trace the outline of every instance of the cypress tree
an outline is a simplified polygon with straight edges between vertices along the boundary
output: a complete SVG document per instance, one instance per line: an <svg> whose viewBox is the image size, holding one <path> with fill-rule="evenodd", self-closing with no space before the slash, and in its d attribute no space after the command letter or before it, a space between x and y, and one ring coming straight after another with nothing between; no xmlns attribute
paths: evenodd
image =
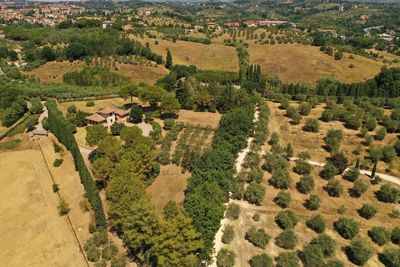
<svg viewBox="0 0 400 267"><path fill-rule="evenodd" d="M373 168L371 174L371 178L374 178L375 176L376 171L377 167L378 160L377 162L376 160L373 166Z"/></svg>
<svg viewBox="0 0 400 267"><path fill-rule="evenodd" d="M173 65L172 58L170 51L169 49L167 52L166 61L165 68L170 69L171 69Z"/></svg>

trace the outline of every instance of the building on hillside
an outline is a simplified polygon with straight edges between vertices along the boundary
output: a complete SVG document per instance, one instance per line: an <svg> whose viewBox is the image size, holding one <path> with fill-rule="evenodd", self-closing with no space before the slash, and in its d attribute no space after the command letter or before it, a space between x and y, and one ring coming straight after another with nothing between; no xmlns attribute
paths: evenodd
<svg viewBox="0 0 400 267"><path fill-rule="evenodd" d="M111 125L116 122L121 122L126 121L127 117L128 117L129 111L117 108L105 108L107 109L103 109L92 115L88 116L85 118L87 123L90 124L104 124Z"/></svg>
<svg viewBox="0 0 400 267"><path fill-rule="evenodd" d="M248 20L243 23L249 27L261 27L266 26L270 27L271 26L275 26L289 23L287 21L279 20Z"/></svg>
<svg viewBox="0 0 400 267"><path fill-rule="evenodd" d="M225 25L223 26L232 27L239 27L240 25L240 23L238 22L228 22L223 24Z"/></svg>

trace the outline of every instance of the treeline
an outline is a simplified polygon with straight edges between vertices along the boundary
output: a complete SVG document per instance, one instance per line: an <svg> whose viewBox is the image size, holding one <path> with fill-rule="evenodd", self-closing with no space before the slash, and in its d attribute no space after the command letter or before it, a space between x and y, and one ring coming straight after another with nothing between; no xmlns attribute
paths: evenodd
<svg viewBox="0 0 400 267"><path fill-rule="evenodd" d="M58 109L55 100L50 100L46 103L48 111L48 119L49 127L50 131L54 134L61 143L64 144L71 153L74 159L75 166L78 171L88 199L94 212L97 227L104 228L106 227L106 219L101 199L95 183L91 175L86 166L83 158L80 152L74 136L71 130L71 126L66 120Z"/></svg>
<svg viewBox="0 0 400 267"><path fill-rule="evenodd" d="M287 84L281 86L281 93L285 94L289 94L294 96L299 95L308 95L333 96L337 97L340 102L346 97L357 97L386 98L396 98L400 96L400 68L395 67L393 68L385 68L377 75L373 78L365 82L357 83L344 83L339 81L332 77L322 78L318 80L315 87L307 84Z"/></svg>
<svg viewBox="0 0 400 267"><path fill-rule="evenodd" d="M189 36L184 35L179 37L180 40L194 42L198 43L207 44L207 45L211 44L211 40L207 38L200 38Z"/></svg>
<svg viewBox="0 0 400 267"><path fill-rule="evenodd" d="M113 72L106 68L97 67L93 68L89 67L86 67L81 70L67 73L63 75L63 79L64 83L81 86L100 86L104 87L109 86L115 86L122 85L128 81L128 78L120 74Z"/></svg>
<svg viewBox="0 0 400 267"><path fill-rule="evenodd" d="M125 37L122 37L120 32L114 29L107 29L87 28L81 29L77 28L59 29L50 29L42 27L28 26L10 26L5 28L6 37L12 40L20 41L24 49L25 57L29 62L38 61L49 61L61 59L77 60L95 56L99 57L117 55L138 55L161 64L162 62L162 57L154 53L148 48L136 41L132 41ZM59 44L69 44L65 47L54 47ZM39 46L45 46L40 49Z"/></svg>
<svg viewBox="0 0 400 267"><path fill-rule="evenodd" d="M200 256L202 259L209 260L209 256L212 251L214 237L220 226L220 221L223 217L225 208L224 204L228 199L228 194L235 184L234 173L235 175L235 159L238 152L246 146L246 141L253 128L254 104L250 103L242 107L233 109L222 117L219 128L216 132L213 141L211 149L205 151L202 156L195 161L191 167L191 172L192 176L189 178L184 203L185 209L193 220L194 227L199 231L204 242L204 247L201 252Z"/></svg>
<svg viewBox="0 0 400 267"><path fill-rule="evenodd" d="M2 125L8 127L12 125L20 119L27 111L27 103L25 99L24 100L24 95L23 91L17 88L13 87L9 84L0 83L0 118Z"/></svg>

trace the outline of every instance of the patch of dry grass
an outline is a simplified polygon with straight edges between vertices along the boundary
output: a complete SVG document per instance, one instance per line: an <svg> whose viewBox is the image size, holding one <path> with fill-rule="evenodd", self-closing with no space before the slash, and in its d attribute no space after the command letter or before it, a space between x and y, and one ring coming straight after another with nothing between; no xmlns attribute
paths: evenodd
<svg viewBox="0 0 400 267"><path fill-rule="evenodd" d="M144 44L148 42L152 51L160 55L165 59L168 48L170 50L174 64L189 65L194 65L203 70L233 71L238 71L238 60L235 49L232 47L225 46L220 44L215 44L207 45L199 43L183 41L178 40L174 43L170 41L160 39L152 39L147 37L143 39L137 37L130 34L130 38L134 39ZM160 43L155 45L156 40Z"/></svg>
<svg viewBox="0 0 400 267"><path fill-rule="evenodd" d="M80 61L71 62L67 61L59 62L54 61L52 62L48 62L35 69L25 74L31 75L37 78L40 82L45 83L63 83L63 75L69 72L77 71L82 68L85 64Z"/></svg>
<svg viewBox="0 0 400 267"><path fill-rule="evenodd" d="M152 204L154 205L159 213L162 213L164 207L167 202L171 200L180 203L184 200L184 192L186 188L187 184L187 178L189 177L189 173L182 173L181 168L171 164L165 166L161 166L160 173L153 183L146 189L147 193L150 195Z"/></svg>
<svg viewBox="0 0 400 267"><path fill-rule="evenodd" d="M204 127L209 126L213 128L217 128L219 124L219 122L221 118L221 114L217 113L205 112L197 112L190 110L180 110L178 114L178 118L177 121L186 124L199 125Z"/></svg>
<svg viewBox="0 0 400 267"><path fill-rule="evenodd" d="M2 241L0 245L0 256L3 266L86 266L84 258L80 251L66 217L60 217L57 210L58 198L52 191L52 182L42 157L40 150L30 150L3 152L0 157L0 166L2 170L0 180L3 186L0 210L0 234ZM75 186L71 192L82 193L76 189L76 183L79 187L79 180L75 180ZM62 190L66 191L72 188L61 186ZM71 181L61 181L63 186ZM73 164L71 167L70 171L74 171ZM62 179L66 178L64 173ZM73 204L72 208L77 207Z"/></svg>
<svg viewBox="0 0 400 267"><path fill-rule="evenodd" d="M384 63L360 56L353 55L354 59L349 59L349 54L345 53L343 60L336 60L331 56L325 54L320 51L318 47L295 44L288 44L264 45L251 43L249 46L250 64L259 64L263 73L278 75L284 82L305 82L314 83L320 78L326 76L334 76L339 80L345 82L357 82L364 81L373 77L378 74ZM349 68L350 63L355 67Z"/></svg>

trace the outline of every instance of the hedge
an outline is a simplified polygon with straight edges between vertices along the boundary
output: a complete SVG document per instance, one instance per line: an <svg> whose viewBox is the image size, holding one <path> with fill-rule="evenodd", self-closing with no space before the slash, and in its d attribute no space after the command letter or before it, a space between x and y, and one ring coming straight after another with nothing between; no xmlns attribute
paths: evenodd
<svg viewBox="0 0 400 267"><path fill-rule="evenodd" d="M71 153L74 159L75 167L77 171L78 171L88 199L95 214L96 225L99 227L104 228L106 227L106 219L101 199L95 183L91 175L86 166L83 158L80 152L74 136L72 132L69 124L62 114L58 109L55 100L49 100L46 104L48 111L48 119L50 130L57 138Z"/></svg>

